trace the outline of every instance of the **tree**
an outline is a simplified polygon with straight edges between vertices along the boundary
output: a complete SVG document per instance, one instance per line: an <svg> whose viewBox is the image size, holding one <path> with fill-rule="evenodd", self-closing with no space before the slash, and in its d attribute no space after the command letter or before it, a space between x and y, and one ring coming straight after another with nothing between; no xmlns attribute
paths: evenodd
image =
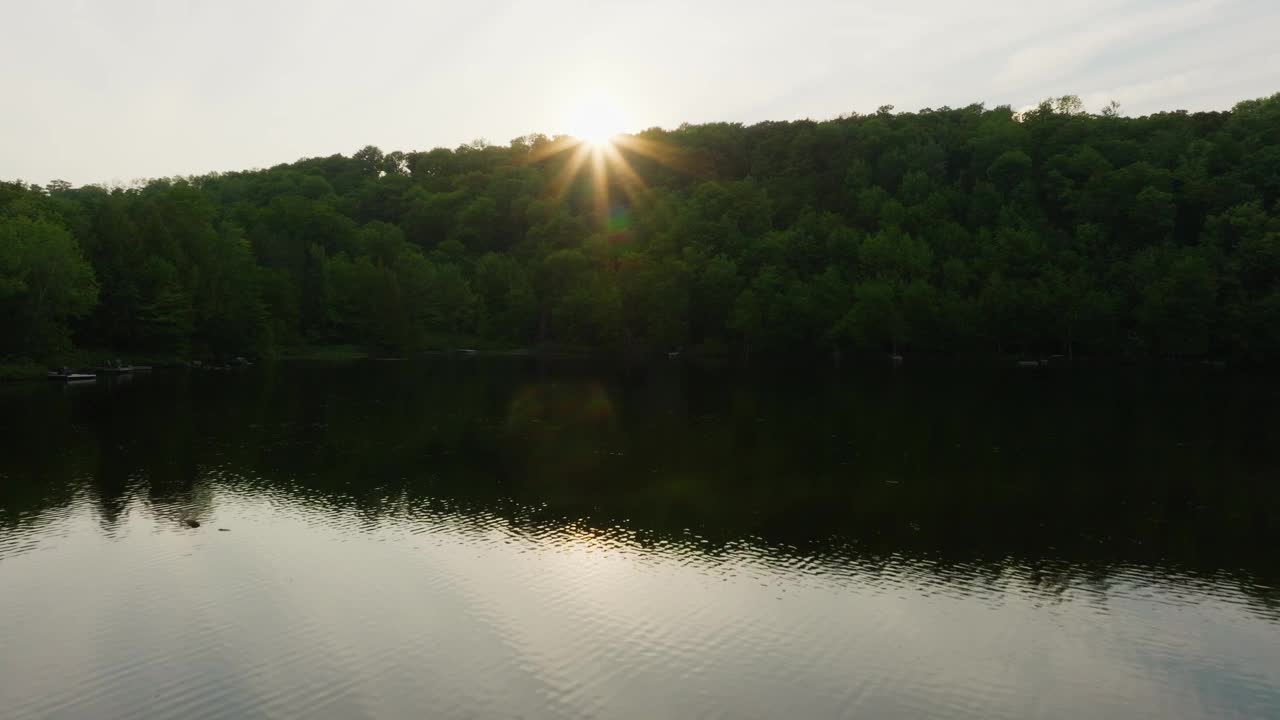
<svg viewBox="0 0 1280 720"><path fill-rule="evenodd" d="M888 281L878 280L861 284L855 289L855 303L834 328L833 333L836 338L849 341L862 348L877 348L882 343L888 343L893 353L897 354L898 345L907 340L907 321L902 310L898 290Z"/></svg>
<svg viewBox="0 0 1280 720"><path fill-rule="evenodd" d="M70 342L68 321L88 314L96 302L98 289L92 270L69 232L47 220L0 217L0 317L6 318L4 326L15 329L0 340L7 352L44 358L65 349Z"/></svg>
<svg viewBox="0 0 1280 720"><path fill-rule="evenodd" d="M465 333L473 331L478 300L459 268L455 265L432 262L416 251L410 250L401 254L396 263L395 274L403 290L404 302L415 327L428 331L450 333Z"/></svg>
<svg viewBox="0 0 1280 720"><path fill-rule="evenodd" d="M760 335L764 322L764 316L759 297L753 288L747 288L740 292L733 305L728 321L728 327L737 332L741 339L744 359L749 360L754 342Z"/></svg>
<svg viewBox="0 0 1280 720"><path fill-rule="evenodd" d="M532 282L523 268L511 257L494 253L487 253L477 262L473 284L481 307L480 330L482 334L496 338L520 342L531 340L536 333L538 316L537 297Z"/></svg>
<svg viewBox="0 0 1280 720"><path fill-rule="evenodd" d="M227 227L210 239L208 250L201 258L199 277L194 296L196 338L217 358L244 354L256 356L270 352L272 342L265 306L262 301L257 281L258 275L248 243L236 227Z"/></svg>
<svg viewBox="0 0 1280 720"><path fill-rule="evenodd" d="M729 326L729 317L742 284L735 262L723 254L719 254L704 263L699 263L692 280L690 320L692 325L691 332L702 338L715 337Z"/></svg>
<svg viewBox="0 0 1280 720"><path fill-rule="evenodd" d="M1031 158L1025 153L1019 150L1009 150L999 156L989 167L986 175L1005 196L1010 195L1024 184L1031 177L1032 167Z"/></svg>
<svg viewBox="0 0 1280 720"><path fill-rule="evenodd" d="M739 342L744 355L825 353L840 348L1091 353L1101 355L1225 355L1260 364L1280 360L1276 311L1280 295L1280 95L1241 102L1230 111L1122 117L1114 104L1089 115L1078 97L1067 94L1025 112L984 105L758 124L715 123L648 130L616 148L626 167L605 152L600 176L571 139L526 136L501 147L482 142L421 152L384 151L369 145L352 154L309 158L263 170L157 180L119 189L0 182L0 220L6 227L0 284L1 353L51 357L71 343L133 351L215 354L266 352L274 343L353 342L396 353L474 334L506 343L557 342L641 353L687 344L705 348Z"/></svg>
<svg viewBox="0 0 1280 720"><path fill-rule="evenodd" d="M1155 239L1167 238L1173 230L1176 214L1176 207L1173 195L1148 185L1138 193L1130 211L1131 220L1136 231Z"/></svg>
<svg viewBox="0 0 1280 720"><path fill-rule="evenodd" d="M1153 275L1144 286L1136 313L1139 331L1153 353L1165 355L1199 355L1209 350L1211 324L1214 320L1216 289L1216 279L1209 264L1202 255L1190 249L1178 251L1165 249L1154 251L1140 261L1155 267L1142 273Z"/></svg>

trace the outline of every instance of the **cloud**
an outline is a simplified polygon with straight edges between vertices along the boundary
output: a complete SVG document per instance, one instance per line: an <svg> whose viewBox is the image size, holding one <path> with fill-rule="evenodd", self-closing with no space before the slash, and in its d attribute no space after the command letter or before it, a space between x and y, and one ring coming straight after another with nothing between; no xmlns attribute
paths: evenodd
<svg viewBox="0 0 1280 720"><path fill-rule="evenodd" d="M8 102L0 120L0 176L42 182L61 177L76 183L267 166L305 156L349 153L366 144L405 150L457 145L482 136L499 142L528 132L565 132L571 109L593 93L618 97L635 127L721 120L747 122L868 112L885 103L908 109L987 103L1023 106L1051 96L1077 92L1094 108L1114 98L1131 114L1178 108L1218 109L1277 90L1278 54L1271 36L1280 24L1280 4L1270 0L999 0L972 3L932 0L619 1L549 0L536 4L497 0L447 4L389 0L366 7L351 2L192 3L120 0L110 3L16 3L0 27L0 93Z"/></svg>
<svg viewBox="0 0 1280 720"><path fill-rule="evenodd" d="M1086 26L1073 31L1068 30L1013 53L995 78L997 86L1017 88L1066 75L1096 60L1101 56L1142 40L1163 36L1205 24L1227 0L1198 0L1149 8L1112 18L1101 16L1095 18Z"/></svg>

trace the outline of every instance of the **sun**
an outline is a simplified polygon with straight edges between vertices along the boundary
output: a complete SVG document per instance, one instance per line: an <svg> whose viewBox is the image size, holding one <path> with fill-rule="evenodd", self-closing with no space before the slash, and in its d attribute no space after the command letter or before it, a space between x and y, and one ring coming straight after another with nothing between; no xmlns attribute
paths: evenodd
<svg viewBox="0 0 1280 720"><path fill-rule="evenodd" d="M576 104L569 115L569 134L594 147L601 148L611 145L614 137L623 131L627 119L620 104L611 97L600 95L582 99Z"/></svg>
<svg viewBox="0 0 1280 720"><path fill-rule="evenodd" d="M616 98L606 94L581 95L578 102L563 102L561 121L564 134L534 148L529 158L531 162L551 161L550 191L559 199L572 188L587 191L597 222L615 237L626 236L619 228L625 226L628 210L642 201L642 195L647 189L645 181L632 162L639 160L649 167L655 163L675 171L692 175L699 173L699 165L678 148L668 146L645 133L631 134L637 124ZM585 187L577 181L584 177L589 178L589 186Z"/></svg>

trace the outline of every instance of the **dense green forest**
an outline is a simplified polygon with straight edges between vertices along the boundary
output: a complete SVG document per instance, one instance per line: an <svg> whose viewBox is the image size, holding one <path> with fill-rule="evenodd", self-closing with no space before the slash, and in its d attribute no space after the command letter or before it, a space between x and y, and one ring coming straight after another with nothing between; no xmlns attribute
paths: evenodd
<svg viewBox="0 0 1280 720"><path fill-rule="evenodd" d="M51 362L78 347L183 357L264 356L282 347L344 342L395 355L462 339L512 347L571 346L644 354L680 347L741 357L845 350L1164 358L1227 357L1259 363L1280 361L1280 98L1280 94L1220 112L1171 112L1129 119L1112 106L1091 114L1071 95L1021 113L979 105L896 114L892 108L820 122L721 123L648 130L604 148L534 134L497 147L480 141L451 150L384 152L376 147L259 170L153 181L126 188L0 183L0 357Z"/></svg>

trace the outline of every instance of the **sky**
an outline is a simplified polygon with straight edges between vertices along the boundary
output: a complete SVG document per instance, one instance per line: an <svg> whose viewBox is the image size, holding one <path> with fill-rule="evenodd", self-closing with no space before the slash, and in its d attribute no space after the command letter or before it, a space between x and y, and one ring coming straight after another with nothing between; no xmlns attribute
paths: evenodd
<svg viewBox="0 0 1280 720"><path fill-rule="evenodd" d="M427 0L56 0L0 0L0 180L113 184L145 178L258 168L377 145L385 151L453 147L478 139L500 144L534 131L551 135L592 130L603 121L619 132L691 122L823 119L893 104L899 111L983 103L1023 108L1049 96L1077 93L1093 111L1114 98L1128 116L1175 109L1215 110L1280 91L1280 1L1251 0L576 0L431 2Z"/></svg>

